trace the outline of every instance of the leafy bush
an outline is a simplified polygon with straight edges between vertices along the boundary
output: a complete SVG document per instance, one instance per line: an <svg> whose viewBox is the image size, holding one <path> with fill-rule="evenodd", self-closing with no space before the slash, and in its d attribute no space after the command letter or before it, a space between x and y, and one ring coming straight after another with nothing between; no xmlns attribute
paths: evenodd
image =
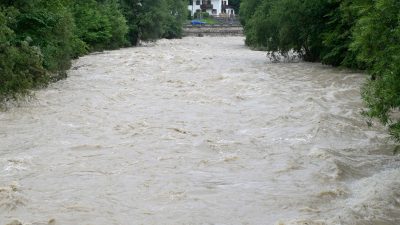
<svg viewBox="0 0 400 225"><path fill-rule="evenodd" d="M202 12L202 18L206 19L210 17L209 13L207 12Z"/></svg>
<svg viewBox="0 0 400 225"><path fill-rule="evenodd" d="M369 109L365 113L366 115L380 119L381 122L389 125L390 131L393 136L396 140L400 141L400 122L399 117L394 117L393 112L398 112L400 108L400 11L400 2L396 0L377 0L358 8L360 18L357 22L354 29L354 40L351 45L352 50L357 52L357 59L361 62L365 64L372 77L363 88L362 95Z"/></svg>
<svg viewBox="0 0 400 225"><path fill-rule="evenodd" d="M106 42L106 46L103 48L110 49L115 49L124 46L128 45L128 41L127 41L126 37L128 33L128 27L127 22L120 8L119 3L115 0L108 0L108 1L101 5L101 10L100 10L108 19L111 29L111 38Z"/></svg>
<svg viewBox="0 0 400 225"><path fill-rule="evenodd" d="M329 4L324 0L307 0L303 1L291 0L264 0L257 7L258 1L250 0L247 5L245 0L242 5L244 7L241 11L243 17L242 20L245 25L246 39L246 43L251 46L258 48L262 48L268 51L276 51L284 54L291 50L293 50L300 54L305 59L309 61L318 61L323 48L321 34L324 30L326 21L323 16L328 12ZM253 15L252 13L254 6L256 9Z"/></svg>
<svg viewBox="0 0 400 225"><path fill-rule="evenodd" d="M86 44L87 50L96 50L117 48L126 44L125 34L126 36L128 29L125 19L118 8L118 4L112 0L99 3L94 0L81 1L77 0L71 5L74 16L76 27L76 36Z"/></svg>
<svg viewBox="0 0 400 225"><path fill-rule="evenodd" d="M196 11L193 16L194 19L200 19L201 17L201 12L200 11Z"/></svg>
<svg viewBox="0 0 400 225"><path fill-rule="evenodd" d="M240 11L240 4L241 0L230 0L229 3L230 6L232 6L236 14L238 14Z"/></svg>
<svg viewBox="0 0 400 225"><path fill-rule="evenodd" d="M47 1L43 0L35 0L22 4L23 1L10 1L11 3L7 5L7 10L14 10L18 13L10 27L16 35L15 37L16 41L30 40L30 44L39 48L43 56L43 67L53 73L58 71L67 69L70 65L71 45L73 37L73 19L68 9L58 0L51 0Z"/></svg>
<svg viewBox="0 0 400 225"><path fill-rule="evenodd" d="M256 9L260 6L260 8L261 8L260 4L264 1L262 0L243 0L240 5L240 14L239 12L241 22L245 29L247 28L247 22L252 18L255 13ZM270 13L269 12L269 10L264 13L266 14ZM249 31L254 29L247 29ZM247 34L246 32L246 38L248 35ZM260 17L261 15L257 16Z"/></svg>
<svg viewBox="0 0 400 225"><path fill-rule="evenodd" d="M163 37L168 38L182 37L182 25L186 17L186 0L154 0L150 1L130 0L40 0L0 0L0 102L28 94L30 89L46 85L50 81L55 80L65 74L65 70L70 67L71 58L76 58L91 51L96 51L106 49L113 49L133 44L137 44L139 40L152 40Z"/></svg>
<svg viewBox="0 0 400 225"><path fill-rule="evenodd" d="M138 0L121 0L121 3L125 17L127 18L129 29L129 37L130 43L134 45L138 44L139 40L153 40L161 37L164 32L164 23L166 19L168 14L167 10L167 5L165 0L161 0L147 1L142 2Z"/></svg>
<svg viewBox="0 0 400 225"><path fill-rule="evenodd" d="M48 79L42 65L43 64L42 55L39 49L29 45L28 41L16 41L16 35L12 29L9 28L10 24L15 24L16 18L19 14L17 10L9 8L5 9L0 9L0 101L3 101L11 99L16 99L29 93L29 89L36 87L42 84L46 84Z"/></svg>
<svg viewBox="0 0 400 225"><path fill-rule="evenodd" d="M362 93L363 98L368 108L364 114L373 118L378 118L382 123L387 124L393 137L400 141L400 123L398 114L400 106L400 1L396 0L305 0L301 1L295 0L242 0L240 13L246 36L246 44L252 47L286 55L288 51L295 50L305 61L320 61L326 64L367 70L372 77L363 88Z"/></svg>
<svg viewBox="0 0 400 225"><path fill-rule="evenodd" d="M142 5L140 1L138 0L120 0L120 2L123 14L125 17L127 21L128 27L128 39L129 43L133 45L137 45L140 39L140 28L139 24L140 18L140 14L142 10Z"/></svg>
<svg viewBox="0 0 400 225"><path fill-rule="evenodd" d="M164 23L164 33L162 37L171 39L172 38L178 38L182 37L182 26L186 19L186 15L184 14L187 12L186 3L188 3L184 0L169 0L167 1L169 12Z"/></svg>
<svg viewBox="0 0 400 225"><path fill-rule="evenodd" d="M157 0L149 1L129 0L120 0L124 15L128 22L129 30L128 39L131 44L136 45L139 40L154 40L162 37L171 38L181 37L182 33L182 26L186 18L187 6L187 1L183 0Z"/></svg>
<svg viewBox="0 0 400 225"><path fill-rule="evenodd" d="M139 23L138 21L139 29L139 36L141 40L155 40L159 38L164 34L165 30L165 22L168 18L169 12L164 9L168 9L168 5L166 0L153 0L151 1L146 1L142 2L142 8L139 14Z"/></svg>
<svg viewBox="0 0 400 225"><path fill-rule="evenodd" d="M328 21L325 25L325 30L322 36L323 41L324 49L321 53L321 59L323 63L335 66L339 66L341 65L352 68L363 68L363 65L356 60L356 53L353 51L349 51L349 47L352 41L352 29L356 21L357 16L352 7L352 1L347 0L343 1L333 1L331 7L331 11L325 16L330 19Z"/></svg>

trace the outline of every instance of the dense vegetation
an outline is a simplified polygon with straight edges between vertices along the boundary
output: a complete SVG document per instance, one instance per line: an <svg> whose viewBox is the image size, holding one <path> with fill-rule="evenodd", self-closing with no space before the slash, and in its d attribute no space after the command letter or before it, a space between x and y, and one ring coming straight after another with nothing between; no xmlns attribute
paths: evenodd
<svg viewBox="0 0 400 225"><path fill-rule="evenodd" d="M242 24L245 26L246 44L252 47L286 55L292 50L300 55L305 61L318 61L325 64L365 70L371 75L362 90L362 95L368 109L363 113L372 118L377 118L383 123L388 125L394 138L400 141L400 120L398 116L400 105L400 0L242 0L240 12Z"/></svg>
<svg viewBox="0 0 400 225"><path fill-rule="evenodd" d="M65 71L70 65L71 60L87 53L107 49L114 49L125 46L136 45L141 40L154 40L161 37L170 38L179 38L182 34L182 24L186 18L186 0L87 0L83 1L77 0L0 0L0 103L12 99L16 99L29 93L29 89L44 86L53 79L57 79L64 76Z"/></svg>
<svg viewBox="0 0 400 225"><path fill-rule="evenodd" d="M235 13L236 14L238 15L240 11L240 4L241 0L229 0L229 5L234 9Z"/></svg>

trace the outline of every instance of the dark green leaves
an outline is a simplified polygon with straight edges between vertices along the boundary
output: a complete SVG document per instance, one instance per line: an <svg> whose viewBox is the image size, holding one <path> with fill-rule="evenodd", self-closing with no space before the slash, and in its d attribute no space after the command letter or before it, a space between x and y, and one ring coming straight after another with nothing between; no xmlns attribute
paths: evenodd
<svg viewBox="0 0 400 225"><path fill-rule="evenodd" d="M243 0L241 7L241 15L242 23L245 27L246 44L252 47L279 53L284 55L291 50L296 51L305 61L320 61L326 64L367 70L371 77L362 89L362 96L367 107L364 114L372 118L377 118L383 123L387 125L392 135L396 140L400 141L400 123L399 119L400 97L400 1L395 0L272 0Z"/></svg>
<svg viewBox="0 0 400 225"><path fill-rule="evenodd" d="M71 59L76 58L91 51L100 51L106 49L114 49L125 46L137 44L139 40L154 40L162 37L173 38L182 36L182 25L186 17L187 9L186 0L46 0L0 0L0 102L28 94L30 89L48 84L48 80L53 80L69 68Z"/></svg>

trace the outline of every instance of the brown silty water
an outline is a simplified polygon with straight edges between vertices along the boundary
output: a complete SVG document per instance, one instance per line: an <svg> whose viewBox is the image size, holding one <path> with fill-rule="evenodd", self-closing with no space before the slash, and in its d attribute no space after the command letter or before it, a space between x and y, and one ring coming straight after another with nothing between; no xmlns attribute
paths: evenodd
<svg viewBox="0 0 400 225"><path fill-rule="evenodd" d="M400 157L392 155L393 147L384 128L377 125L368 128L365 118L360 115L363 106L360 97L360 87L365 79L364 75L343 71L312 63L271 63L264 52L252 51L244 46L242 37L192 37L179 40L162 40L147 46L93 54L78 59L68 73L68 78L36 92L36 99L0 113L0 224L7 224L15 219L24 224L65 224L69 225L164 224L247 224L314 225L319 224L400 225Z"/></svg>

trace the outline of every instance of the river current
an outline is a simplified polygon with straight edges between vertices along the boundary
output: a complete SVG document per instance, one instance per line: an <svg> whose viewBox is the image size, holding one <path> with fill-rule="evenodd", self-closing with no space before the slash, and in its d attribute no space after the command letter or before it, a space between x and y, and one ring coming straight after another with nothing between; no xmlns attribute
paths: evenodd
<svg viewBox="0 0 400 225"><path fill-rule="evenodd" d="M55 225L204 224L325 225L400 225L400 156L393 156L394 145L390 140L384 127L375 122L370 127L360 113L363 107L359 92L366 75L309 63L271 63L264 52L252 51L245 47L243 37L190 37L178 40L162 40L139 47L110 51L88 55L74 62L67 78L35 93L35 98L0 113L0 224L5 225L13 221L26 225Z"/></svg>

